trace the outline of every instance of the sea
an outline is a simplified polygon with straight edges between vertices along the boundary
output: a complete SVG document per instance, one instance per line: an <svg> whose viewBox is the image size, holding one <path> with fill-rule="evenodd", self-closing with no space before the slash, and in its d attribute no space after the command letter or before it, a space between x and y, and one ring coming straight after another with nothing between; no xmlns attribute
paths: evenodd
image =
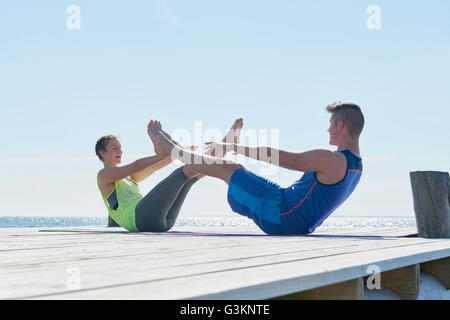
<svg viewBox="0 0 450 320"><path fill-rule="evenodd" d="M102 226L107 225L107 217L44 217L40 216L22 217L0 217L0 228L31 228L56 227ZM324 221L321 227L363 228L415 228L416 224L415 217L348 217L340 216L338 217L330 217ZM257 228L253 221L245 217L238 216L236 217L214 216L186 216L184 217L179 217L175 225L176 226L184 227L189 226L211 228L227 227L242 228Z"/></svg>

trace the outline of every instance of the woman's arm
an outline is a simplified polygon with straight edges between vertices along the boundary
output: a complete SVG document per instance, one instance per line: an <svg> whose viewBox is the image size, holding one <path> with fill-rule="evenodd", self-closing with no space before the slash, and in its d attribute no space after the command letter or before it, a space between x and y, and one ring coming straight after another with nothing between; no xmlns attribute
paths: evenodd
<svg viewBox="0 0 450 320"><path fill-rule="evenodd" d="M105 184L112 183L118 180L120 180L128 176L132 176L138 172L145 170L145 169L158 163L165 159L168 156L164 155L156 155L139 159L127 165L119 167L108 167L100 170L97 176L98 179L101 184Z"/></svg>
<svg viewBox="0 0 450 320"><path fill-rule="evenodd" d="M147 168L132 175L133 180L137 183L141 181L142 181L155 172L163 168L173 162L176 158L172 159L170 155L167 155L166 157L162 159L158 162L148 167ZM191 151L195 151L199 147L197 146L192 146L188 147Z"/></svg>
<svg viewBox="0 0 450 320"><path fill-rule="evenodd" d="M131 175L131 176L136 183L140 182L144 180L149 176L159 170L163 168L173 162L175 160L172 160L170 156L166 156L166 157L155 163L156 164L151 165L143 170L142 170Z"/></svg>

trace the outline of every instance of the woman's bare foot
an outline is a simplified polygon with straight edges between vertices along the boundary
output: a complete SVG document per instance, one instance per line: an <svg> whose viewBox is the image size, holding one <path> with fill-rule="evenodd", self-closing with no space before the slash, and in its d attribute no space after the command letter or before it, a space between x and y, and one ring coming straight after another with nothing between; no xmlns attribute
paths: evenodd
<svg viewBox="0 0 450 320"><path fill-rule="evenodd" d="M148 124L147 131L152 142L154 146L154 150L156 155L163 155L164 153L159 146L154 136L150 134L150 131L154 128L160 130L162 129L162 126L160 122L155 120L150 120L150 121Z"/></svg>
<svg viewBox="0 0 450 320"><path fill-rule="evenodd" d="M168 139L163 133L162 127L160 122L151 120L149 124L148 125L148 131L147 129L148 134L154 145L155 151L158 154L171 155L171 152L174 146L173 142L169 140Z"/></svg>
<svg viewBox="0 0 450 320"><path fill-rule="evenodd" d="M157 155L161 155L165 153L159 148L158 143L155 143L155 137L151 135L150 136L150 131L153 127L158 129L162 135L170 141L175 145L183 149L190 151L194 151L198 149L198 146L192 146L186 147L182 146L172 139L170 135L168 134L163 130L162 131L162 126L160 122L156 120L150 120L147 131L154 145L155 152Z"/></svg>

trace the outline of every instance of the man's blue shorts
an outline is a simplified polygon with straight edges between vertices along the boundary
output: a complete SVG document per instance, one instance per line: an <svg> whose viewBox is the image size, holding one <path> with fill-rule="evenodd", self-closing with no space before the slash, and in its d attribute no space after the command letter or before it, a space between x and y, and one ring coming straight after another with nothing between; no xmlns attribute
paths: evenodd
<svg viewBox="0 0 450 320"><path fill-rule="evenodd" d="M227 197L232 210L251 219L259 226L261 230L268 234L284 234L288 233L283 222L283 217L280 215L283 196L283 188L277 184L244 169L241 168L236 170L230 178Z"/></svg>

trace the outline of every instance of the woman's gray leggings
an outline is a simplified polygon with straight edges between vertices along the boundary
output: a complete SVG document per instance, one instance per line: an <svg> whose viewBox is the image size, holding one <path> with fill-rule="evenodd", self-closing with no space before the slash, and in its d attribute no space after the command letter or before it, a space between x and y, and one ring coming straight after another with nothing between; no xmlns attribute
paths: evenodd
<svg viewBox="0 0 450 320"><path fill-rule="evenodd" d="M181 167L172 172L169 176L153 188L138 204L135 209L135 221L137 229L142 232L165 232L171 229L174 225L187 194L192 186L199 179L194 177L190 179L186 177Z"/></svg>

